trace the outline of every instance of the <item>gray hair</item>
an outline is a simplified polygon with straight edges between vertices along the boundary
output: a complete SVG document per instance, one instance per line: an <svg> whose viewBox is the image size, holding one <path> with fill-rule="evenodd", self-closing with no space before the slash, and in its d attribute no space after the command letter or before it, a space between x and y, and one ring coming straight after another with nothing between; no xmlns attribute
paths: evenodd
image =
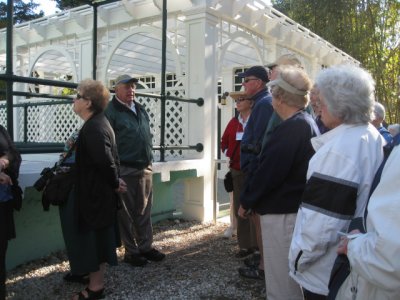
<svg viewBox="0 0 400 300"><path fill-rule="evenodd" d="M388 126L388 130L392 135L393 137L400 133L400 124L392 124Z"/></svg>
<svg viewBox="0 0 400 300"><path fill-rule="evenodd" d="M375 82L370 74L365 70L359 67L348 65L338 65L323 70L318 74L315 82L321 95L325 100L329 113L338 118L345 124L366 124L370 121L374 103L374 96Z"/></svg>
<svg viewBox="0 0 400 300"><path fill-rule="evenodd" d="M385 110L384 106L380 103L379 102L375 102L374 107L374 111L373 111L375 119L385 120Z"/></svg>

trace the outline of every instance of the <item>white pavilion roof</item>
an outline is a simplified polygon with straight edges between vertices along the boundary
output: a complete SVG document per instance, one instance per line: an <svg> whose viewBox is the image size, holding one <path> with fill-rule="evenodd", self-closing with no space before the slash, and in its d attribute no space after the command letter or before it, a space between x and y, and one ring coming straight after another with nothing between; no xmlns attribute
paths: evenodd
<svg viewBox="0 0 400 300"><path fill-rule="evenodd" d="M187 48L185 34L185 18L196 13L208 13L216 17L221 31L219 47L228 41L230 33L234 32L239 36L232 40L225 54L221 69L258 64L258 59L254 54L254 46L267 49L266 42L270 43L307 57L324 57L322 64L335 64L345 61L358 65L356 60L304 27L285 16L267 4L270 1L256 0L168 0L168 13L167 36L177 48L180 55L184 57ZM19 55L35 55L37 48L60 43L75 59L74 48L81 39L91 39L93 19L93 8L85 5L73 9L14 26L14 43ZM109 48L112 38L124 31L128 32L135 26L162 28L162 0L124 0L104 5L98 7L98 32L103 31L108 27L106 34L99 34L98 54L101 60L102 50ZM126 38L115 52L109 65L110 73L121 74L132 68L139 74L156 74L160 73L161 57L161 35L139 34ZM58 74L69 74L71 67L59 53L49 51L36 62L36 67L45 66L46 70ZM0 67L5 66L6 32L4 28L0 33ZM167 72L176 72L171 52L167 52ZM245 31L255 39L256 45L249 44L248 40L240 38L240 31ZM182 67L186 63L182 60Z"/></svg>

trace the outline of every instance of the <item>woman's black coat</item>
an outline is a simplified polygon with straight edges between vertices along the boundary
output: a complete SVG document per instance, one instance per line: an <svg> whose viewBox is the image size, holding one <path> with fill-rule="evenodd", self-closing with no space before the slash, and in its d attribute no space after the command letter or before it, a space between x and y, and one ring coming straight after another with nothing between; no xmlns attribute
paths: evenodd
<svg viewBox="0 0 400 300"><path fill-rule="evenodd" d="M81 230L101 229L110 225L116 222L116 212L118 205L118 195L115 191L119 186L119 163L114 132L108 121L102 112L94 115L89 119L85 123L80 131L78 139L76 143L76 202L75 210L78 217L78 224Z"/></svg>

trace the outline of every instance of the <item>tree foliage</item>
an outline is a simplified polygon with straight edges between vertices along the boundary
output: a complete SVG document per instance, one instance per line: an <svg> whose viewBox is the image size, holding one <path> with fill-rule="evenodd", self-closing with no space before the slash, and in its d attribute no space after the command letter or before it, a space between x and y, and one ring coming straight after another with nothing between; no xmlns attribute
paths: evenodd
<svg viewBox="0 0 400 300"><path fill-rule="evenodd" d="M57 8L61 9L59 10L64 10L73 8L79 6L87 4L89 4L93 1L87 0L52 0L55 1L57 4Z"/></svg>
<svg viewBox="0 0 400 300"><path fill-rule="evenodd" d="M361 62L362 66L371 72L376 81L376 99L384 104L387 110L387 122L392 123L400 123L400 2L396 0L298 0L294 1L288 0L274 0L274 7L286 15L309 29Z"/></svg>
<svg viewBox="0 0 400 300"><path fill-rule="evenodd" d="M42 10L36 14L34 10L40 5L32 0L26 3L21 0L14 0L14 24L16 24L28 21L39 18L44 16L44 12ZM0 28L6 27L7 21L7 3L3 2L0 2Z"/></svg>

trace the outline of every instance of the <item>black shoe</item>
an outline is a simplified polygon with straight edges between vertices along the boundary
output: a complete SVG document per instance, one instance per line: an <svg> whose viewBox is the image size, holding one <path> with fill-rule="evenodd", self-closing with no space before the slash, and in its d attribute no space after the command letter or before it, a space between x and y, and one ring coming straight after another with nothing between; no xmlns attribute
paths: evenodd
<svg viewBox="0 0 400 300"><path fill-rule="evenodd" d="M148 260L153 261L160 261L164 259L166 255L163 253L162 253L154 248L149 251L144 253L142 253L140 254Z"/></svg>
<svg viewBox="0 0 400 300"><path fill-rule="evenodd" d="M63 278L65 281L70 282L85 284L88 284L89 282L89 274L78 275L74 275L71 273L67 273Z"/></svg>
<svg viewBox="0 0 400 300"><path fill-rule="evenodd" d="M247 267L243 267L238 269L240 275L243 277L251 279L256 279L263 280L265 279L265 275L264 270L258 269L258 267L256 268Z"/></svg>
<svg viewBox="0 0 400 300"><path fill-rule="evenodd" d="M254 249L250 249L252 248L248 249L240 249L238 253L234 256L238 258L243 258L248 256L252 254L253 252L254 254Z"/></svg>
<svg viewBox="0 0 400 300"><path fill-rule="evenodd" d="M124 259L124 263L125 262L134 266L139 266L137 267L144 266L148 263L146 258L139 254L131 254L129 255L125 255Z"/></svg>
<svg viewBox="0 0 400 300"><path fill-rule="evenodd" d="M260 262L260 260L261 258L259 253L254 253L252 256L248 257L243 260L244 264L248 267L258 267Z"/></svg>
<svg viewBox="0 0 400 300"><path fill-rule="evenodd" d="M86 287L85 292L86 290L87 296L83 293L83 291L76 294L78 296L78 300L83 299L92 300L103 299L105 298L104 289L104 288L100 290L96 291L93 291L88 288L90 287Z"/></svg>

